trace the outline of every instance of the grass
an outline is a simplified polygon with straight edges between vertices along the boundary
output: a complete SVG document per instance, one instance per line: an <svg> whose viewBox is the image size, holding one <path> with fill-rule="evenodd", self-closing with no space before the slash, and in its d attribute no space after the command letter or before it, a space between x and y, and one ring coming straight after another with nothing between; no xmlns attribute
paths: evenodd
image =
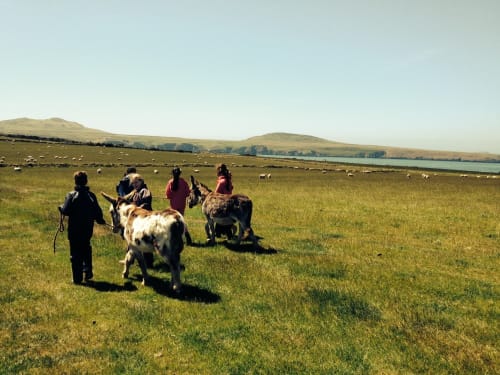
<svg viewBox="0 0 500 375"><path fill-rule="evenodd" d="M406 178L407 171L378 169L369 174L356 173L352 179L328 164L329 173L320 173L325 164L222 155L157 152L39 144L21 143L0 143L0 153L8 160L44 153L44 163L16 174L10 167L0 168L0 273L0 356L0 373L185 374L423 374L495 374L500 372L499 341L500 179L464 179L453 173L442 173L427 180ZM142 288L138 266L132 266L130 280L122 280L119 259L123 257L125 244L105 227L96 226L93 241L95 282L89 286L72 286L66 232L59 234L55 255L52 246L58 220L57 206L72 187L72 173L79 168L88 170L91 190L112 193L127 164L136 164L154 193L153 206L158 209L168 206L162 195L172 165L180 164L186 178L198 168L197 179L209 185L215 184L214 163L225 162L232 166L235 190L250 195L254 202L253 226L263 248L255 253L247 243L239 247L219 241L215 247L206 247L201 208L186 209L186 219L197 246L186 247L182 254L184 295L176 299L167 289L171 275L158 258L151 273L153 285ZM69 156L63 161L51 157L63 149ZM259 173L272 172L272 180L259 181ZM83 161L72 160L72 155L84 155ZM97 166L104 167L101 176L94 173ZM108 204L99 199L104 211Z"/></svg>

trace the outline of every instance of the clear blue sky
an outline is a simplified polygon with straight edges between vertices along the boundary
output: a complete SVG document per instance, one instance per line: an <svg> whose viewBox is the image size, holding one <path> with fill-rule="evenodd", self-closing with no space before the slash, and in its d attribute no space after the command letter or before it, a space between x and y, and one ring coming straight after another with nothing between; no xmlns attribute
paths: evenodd
<svg viewBox="0 0 500 375"><path fill-rule="evenodd" d="M306 134L340 142L445 150L490 152L500 154L500 0L383 0L347 1L325 0L214 0L159 1L95 0L0 0L0 120L22 117L39 118L60 117L89 127L116 133L172 136L190 138L237 140L273 132Z"/></svg>

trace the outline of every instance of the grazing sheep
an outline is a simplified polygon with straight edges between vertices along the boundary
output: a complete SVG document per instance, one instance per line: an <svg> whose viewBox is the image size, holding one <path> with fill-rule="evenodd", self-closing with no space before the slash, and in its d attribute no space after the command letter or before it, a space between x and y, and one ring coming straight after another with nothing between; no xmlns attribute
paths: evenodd
<svg viewBox="0 0 500 375"><path fill-rule="evenodd" d="M408 172L406 176L409 180L411 178L411 174L409 173Z"/></svg>
<svg viewBox="0 0 500 375"><path fill-rule="evenodd" d="M98 173L96 174L101 174L102 173L102 169L100 168L98 168L96 172Z"/></svg>
<svg viewBox="0 0 500 375"><path fill-rule="evenodd" d="M422 173L422 175L421 175L423 179L429 179L430 177L428 174Z"/></svg>
<svg viewBox="0 0 500 375"><path fill-rule="evenodd" d="M14 166L14 171L19 172L23 171L22 170L22 168L17 166L15 168Z"/></svg>
<svg viewBox="0 0 500 375"><path fill-rule="evenodd" d="M260 174L259 177L259 179L266 179L266 174Z"/></svg>
<svg viewBox="0 0 500 375"><path fill-rule="evenodd" d="M158 174L159 172L156 168L154 171L154 174Z"/></svg>
<svg viewBox="0 0 500 375"><path fill-rule="evenodd" d="M195 170L192 172L197 173L199 173L201 171L197 169L193 169Z"/></svg>
<svg viewBox="0 0 500 375"><path fill-rule="evenodd" d="M269 172L267 175L267 179L271 179L271 175Z"/></svg>
<svg viewBox="0 0 500 375"><path fill-rule="evenodd" d="M354 177L354 174L350 172L346 174L348 175L346 176L353 177Z"/></svg>

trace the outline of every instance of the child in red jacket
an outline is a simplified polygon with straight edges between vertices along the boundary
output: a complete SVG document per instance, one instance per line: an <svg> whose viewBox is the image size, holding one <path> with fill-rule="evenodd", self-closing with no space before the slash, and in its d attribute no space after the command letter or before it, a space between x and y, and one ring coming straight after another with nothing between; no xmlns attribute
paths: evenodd
<svg viewBox="0 0 500 375"><path fill-rule="evenodd" d="M186 200L190 193L190 189L188 183L182 178L180 176L182 172L179 167L175 167L172 171L172 178L168 182L166 186L165 193L167 198L170 202L170 207L180 212L184 216L185 209L186 205ZM191 245L192 243L191 237L186 227L185 231L186 241L187 245Z"/></svg>

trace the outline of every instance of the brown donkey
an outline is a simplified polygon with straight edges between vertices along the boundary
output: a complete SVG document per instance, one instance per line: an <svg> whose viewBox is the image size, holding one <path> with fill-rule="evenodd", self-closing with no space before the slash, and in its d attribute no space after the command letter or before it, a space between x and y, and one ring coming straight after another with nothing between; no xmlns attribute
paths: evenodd
<svg viewBox="0 0 500 375"><path fill-rule="evenodd" d="M245 232L248 238L253 242L255 248L258 246L257 239L254 234L251 225L252 210L253 206L251 200L248 196L240 194L220 194L212 191L205 185L199 182L191 175L191 192L188 198L188 205L191 208L200 203L202 204L202 211L207 220L205 227L208 242L212 245L215 244L215 224L226 225L231 225L237 221L239 224L239 231L237 241L238 245L241 241Z"/></svg>

